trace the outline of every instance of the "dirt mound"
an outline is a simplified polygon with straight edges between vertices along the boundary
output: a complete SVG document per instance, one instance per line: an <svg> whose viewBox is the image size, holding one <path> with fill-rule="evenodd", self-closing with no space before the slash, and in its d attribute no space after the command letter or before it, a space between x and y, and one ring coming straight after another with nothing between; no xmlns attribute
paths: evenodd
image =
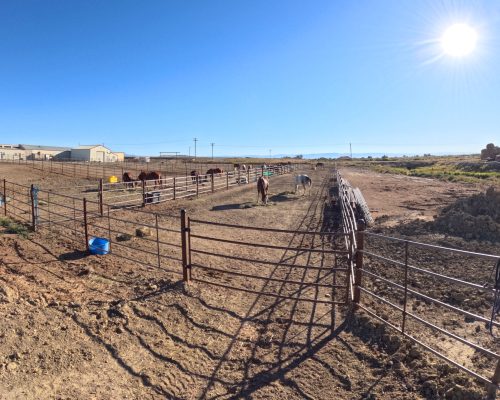
<svg viewBox="0 0 500 400"><path fill-rule="evenodd" d="M487 240L494 242L500 242L500 192L491 187L486 192L459 199L454 203L443 209L441 213L432 224L432 229L439 232L452 234L456 236L460 236L466 239Z"/></svg>

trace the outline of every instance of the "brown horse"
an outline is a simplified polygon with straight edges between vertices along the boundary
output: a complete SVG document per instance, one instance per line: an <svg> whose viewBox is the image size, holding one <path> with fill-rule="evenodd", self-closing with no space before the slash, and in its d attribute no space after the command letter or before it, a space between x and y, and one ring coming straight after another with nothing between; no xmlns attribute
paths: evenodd
<svg viewBox="0 0 500 400"><path fill-rule="evenodd" d="M124 172L122 176L122 182L124 182L126 187L129 188L134 188L137 180L130 172Z"/></svg>
<svg viewBox="0 0 500 400"><path fill-rule="evenodd" d="M267 205L268 199L269 180L266 178L262 176L260 176L257 181L257 192L258 190L257 204L259 204L259 196L260 196L263 203Z"/></svg>
<svg viewBox="0 0 500 400"><path fill-rule="evenodd" d="M147 181L154 181L154 188L156 189L158 185L160 189L162 186L162 176L160 172L154 171L144 172L146 171L141 171L140 175L139 173L138 179L144 182Z"/></svg>
<svg viewBox="0 0 500 400"><path fill-rule="evenodd" d="M207 169L206 175L219 174L225 172L220 168L212 168L208 170Z"/></svg>

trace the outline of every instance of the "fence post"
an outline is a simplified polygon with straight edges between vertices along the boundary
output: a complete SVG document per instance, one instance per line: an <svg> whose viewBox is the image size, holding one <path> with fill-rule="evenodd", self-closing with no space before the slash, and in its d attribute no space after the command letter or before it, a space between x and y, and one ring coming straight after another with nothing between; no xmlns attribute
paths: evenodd
<svg viewBox="0 0 500 400"><path fill-rule="evenodd" d="M146 203L146 193L145 180L142 180L142 196L143 200L142 203L142 207L145 207Z"/></svg>
<svg viewBox="0 0 500 400"><path fill-rule="evenodd" d="M198 198L199 194L199 175L196 175L196 195Z"/></svg>
<svg viewBox="0 0 500 400"><path fill-rule="evenodd" d="M4 211L4 215L7 216L7 197L6 192L7 194L6 187L6 180L4 177L3 182L3 199Z"/></svg>
<svg viewBox="0 0 500 400"><path fill-rule="evenodd" d="M181 209L181 236L182 252L182 256L183 278L184 282L189 282L190 278L190 266L188 263L188 232L189 228L188 227L186 211L185 209Z"/></svg>
<svg viewBox="0 0 500 400"><path fill-rule="evenodd" d="M498 360L496 366L494 374L488 388L488 400L494 400L496 397L497 386L500 384L500 360Z"/></svg>
<svg viewBox="0 0 500 400"><path fill-rule="evenodd" d="M238 167L238 185L240 185L241 179L240 178L241 172L240 171L240 167Z"/></svg>
<svg viewBox="0 0 500 400"><path fill-rule="evenodd" d="M402 322L401 331L404 335L405 330L405 326L407 311L406 312L407 307L407 303L408 281L408 242L409 241L405 240L405 264L404 269L405 267L404 276L404 297Z"/></svg>
<svg viewBox="0 0 500 400"><path fill-rule="evenodd" d="M175 201L176 197L176 178L174 175L173 182L173 198Z"/></svg>
<svg viewBox="0 0 500 400"><path fill-rule="evenodd" d="M360 296L362 280L363 259L364 239L364 231L366 226L364 220L358 220L358 231L355 232L356 237L357 247L355 250L355 263L356 267L355 271L354 292L354 303L359 304L360 300Z"/></svg>
<svg viewBox="0 0 500 400"><path fill-rule="evenodd" d="M38 188L35 187L34 184L31 184L30 189L31 210L32 218L32 230L35 231L37 230L38 214Z"/></svg>
<svg viewBox="0 0 500 400"><path fill-rule="evenodd" d="M98 197L99 205L100 215L103 216L103 178L99 179L98 192Z"/></svg>
<svg viewBox="0 0 500 400"><path fill-rule="evenodd" d="M229 187L229 173L227 170L226 175L226 188L228 191Z"/></svg>
<svg viewBox="0 0 500 400"><path fill-rule="evenodd" d="M161 268L161 261L160 248L159 229L158 215L159 214L155 213L155 223L156 233L157 251L157 258L158 268Z"/></svg>
<svg viewBox="0 0 500 400"><path fill-rule="evenodd" d="M248 166L247 171L247 184L251 183L250 182L250 170Z"/></svg>
<svg viewBox="0 0 500 400"><path fill-rule="evenodd" d="M85 238L86 250L89 251L89 241L88 230L87 211L87 200L85 197L83 200L83 204L84 224L84 228Z"/></svg>

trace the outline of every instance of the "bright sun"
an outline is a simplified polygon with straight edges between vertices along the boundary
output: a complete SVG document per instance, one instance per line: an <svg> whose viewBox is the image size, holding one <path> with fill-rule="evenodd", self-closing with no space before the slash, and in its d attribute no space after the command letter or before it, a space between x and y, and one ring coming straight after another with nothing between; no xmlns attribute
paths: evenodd
<svg viewBox="0 0 500 400"><path fill-rule="evenodd" d="M477 34L475 30L466 24L455 24L446 29L446 30L441 38L441 44L444 51L447 55L454 57L462 57L471 53L475 48L477 40Z"/></svg>

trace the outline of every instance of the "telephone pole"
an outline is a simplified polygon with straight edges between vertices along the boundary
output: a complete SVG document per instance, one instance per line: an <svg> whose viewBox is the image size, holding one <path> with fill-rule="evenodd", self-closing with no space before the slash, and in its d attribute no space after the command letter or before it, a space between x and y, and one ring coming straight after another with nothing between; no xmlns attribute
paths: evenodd
<svg viewBox="0 0 500 400"><path fill-rule="evenodd" d="M194 158L196 162L197 152L197 143L198 139L196 138L192 139L194 140Z"/></svg>
<svg viewBox="0 0 500 400"><path fill-rule="evenodd" d="M213 154L213 150L215 142L214 144L212 141L211 145L212 151L212 162L214 158Z"/></svg>
<svg viewBox="0 0 500 400"><path fill-rule="evenodd" d="M271 153L272 155L272 149L269 149L269 157L272 158Z"/></svg>
<svg viewBox="0 0 500 400"><path fill-rule="evenodd" d="M350 157L352 160L352 146L351 142L349 143L350 147Z"/></svg>

